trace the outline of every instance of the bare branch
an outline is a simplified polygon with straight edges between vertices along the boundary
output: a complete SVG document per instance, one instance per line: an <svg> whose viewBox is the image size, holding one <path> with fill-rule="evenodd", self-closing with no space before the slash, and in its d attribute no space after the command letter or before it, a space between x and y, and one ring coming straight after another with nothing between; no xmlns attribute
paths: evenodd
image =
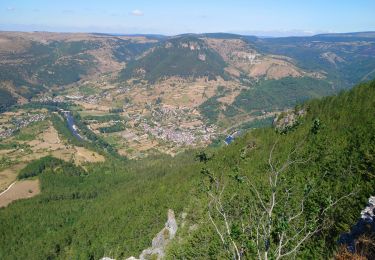
<svg viewBox="0 0 375 260"><path fill-rule="evenodd" d="M280 236L279 234L279 243L277 249L277 255L276 259L279 259L281 256L283 241L285 234L285 232L282 232Z"/></svg>
<svg viewBox="0 0 375 260"><path fill-rule="evenodd" d="M240 222L240 230L244 235L247 231L251 237L255 240L257 257L262 260L267 260L270 258L279 259L296 254L301 246L312 236L327 226L327 217L325 213L340 202L355 193L347 194L330 203L316 215L312 215L309 221L304 216L307 198L320 182L308 183L308 190L304 190L303 196L299 191L304 187L300 185L294 189L294 187L285 187L281 185L284 179L282 174L286 174L293 165L306 164L313 158L300 154L302 146L306 142L306 138L296 144L295 148L290 150L286 157L275 156L275 153L279 139L273 144L268 156L267 163L269 169L263 183L266 186L259 186L245 175L245 182L254 198L250 202L250 211L248 217L236 219L226 210L227 206L235 202L237 194L224 194L225 188L224 182L225 178L223 174L218 178L213 177L215 187L208 194L211 199L209 203L209 218L227 251L231 253L235 259L241 259L241 242L236 240L233 236L231 228L233 221ZM274 213L282 213L283 219L287 224L287 228L277 232L275 224L279 215ZM274 240L273 233L276 232L279 241ZM326 172L320 176L324 179ZM265 192L261 189L264 188Z"/></svg>
<svg viewBox="0 0 375 260"><path fill-rule="evenodd" d="M267 209L264 202L261 197L260 194L256 188L253 183L251 183L249 179L248 179L246 175L246 178L248 182L248 183L255 192L258 199L261 205L264 210L268 210Z"/></svg>
<svg viewBox="0 0 375 260"><path fill-rule="evenodd" d="M221 241L222 241L223 245L225 245L225 241L223 236L219 230L211 215L211 213L209 209L208 212L209 218L211 222L215 228L216 231L219 236Z"/></svg>
<svg viewBox="0 0 375 260"><path fill-rule="evenodd" d="M272 172L275 172L275 169L273 165L272 160L273 153L277 144L279 140L279 138L273 145L270 152L269 156L268 163Z"/></svg>
<svg viewBox="0 0 375 260"><path fill-rule="evenodd" d="M284 254L281 254L279 258L276 259L280 259L281 258L289 255L296 252L301 245L309 238L315 233L319 231L317 230L314 232L308 232L298 243L293 249L288 252Z"/></svg>
<svg viewBox="0 0 375 260"><path fill-rule="evenodd" d="M213 203L217 212L222 216L225 226L227 236L229 239L234 249L237 259L241 259L241 255L236 244L231 235L230 225L226 214L223 206L221 200L222 195L225 189L224 185L217 196L213 195L210 191L208 194L212 199L209 205ZM218 233L223 244L226 245L225 239L223 234L220 231L213 219L209 210L209 217L211 221L215 227L216 232Z"/></svg>
<svg viewBox="0 0 375 260"><path fill-rule="evenodd" d="M300 211L298 213L293 216L289 217L288 222L289 223L303 214L304 210L304 206L305 198L304 196L303 198L300 205Z"/></svg>
<svg viewBox="0 0 375 260"><path fill-rule="evenodd" d="M328 210L334 206L339 202L344 199L353 195L357 193L354 192L352 192L348 194L341 197L326 207L322 212L323 215L327 210Z"/></svg>

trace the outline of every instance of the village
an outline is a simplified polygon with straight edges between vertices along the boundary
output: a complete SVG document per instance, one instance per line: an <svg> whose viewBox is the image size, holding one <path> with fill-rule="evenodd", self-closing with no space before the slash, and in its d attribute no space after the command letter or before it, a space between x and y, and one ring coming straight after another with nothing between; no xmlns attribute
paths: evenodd
<svg viewBox="0 0 375 260"><path fill-rule="evenodd" d="M262 119L272 115L264 114L251 116L238 115L238 123L233 124L228 120L225 125L218 125L214 122L210 122L202 113L200 106L204 101L220 92L221 87L227 89L226 96L219 99L223 106L233 101L233 96L237 94L236 86L228 85L226 81L212 82L201 81L192 84L180 79L173 79L160 85L152 86L143 81L125 82L110 81L105 78L86 80L72 86L59 88L57 91L44 93L33 99L31 102L63 104L64 109L70 110L66 105L72 104L72 112L80 114L80 119L91 131L116 147L120 154L132 158L143 157L155 152L167 153L173 155L191 147L204 147L220 139L222 144L229 144L234 140L241 124L248 121ZM176 88L182 90L176 92Z"/></svg>
<svg viewBox="0 0 375 260"><path fill-rule="evenodd" d="M11 136L17 131L28 126L33 123L45 120L46 118L46 114L44 113L30 114L32 113L26 113L26 114L19 116L11 116L9 120L2 120L0 127L0 138L6 138ZM2 117L6 117L7 113L3 113Z"/></svg>
<svg viewBox="0 0 375 260"><path fill-rule="evenodd" d="M81 109L78 111L83 121L91 131L98 135L103 136L107 141L116 140L116 145L120 153L133 158L146 155L152 150L156 150L164 153L175 154L184 149L189 147L206 146L217 137L218 128L214 125L206 125L203 119L197 109L192 107L168 105L160 102L149 102L142 104L132 101L126 96L132 88L123 86L111 89L106 89L92 95L85 95L77 91L71 91L70 93L55 95L44 94L32 100L33 102L46 103L54 103L58 104L67 103L78 105ZM117 131L101 131L102 128L114 127L125 125L125 128L119 127ZM122 105L115 108L111 106L114 103ZM105 117L108 116L107 120L100 119ZM121 102L115 100L121 98Z"/></svg>

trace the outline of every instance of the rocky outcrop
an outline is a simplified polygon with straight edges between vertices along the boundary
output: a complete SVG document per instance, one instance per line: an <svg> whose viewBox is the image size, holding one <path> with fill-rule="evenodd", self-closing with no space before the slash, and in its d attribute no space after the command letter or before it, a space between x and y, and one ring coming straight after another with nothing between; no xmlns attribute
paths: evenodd
<svg viewBox="0 0 375 260"><path fill-rule="evenodd" d="M286 132L291 129L298 125L298 119L302 117L307 113L304 109L299 109L301 110L283 112L274 119L273 124L277 131L282 132Z"/></svg>
<svg viewBox="0 0 375 260"><path fill-rule="evenodd" d="M164 257L165 251L165 246L175 237L177 230L178 229L177 224L173 210L168 210L168 219L166 223L165 222L165 227L153 238L151 247L144 250L143 251L140 256L140 260L142 260L152 258L162 259Z"/></svg>
<svg viewBox="0 0 375 260"><path fill-rule="evenodd" d="M152 242L152 246L142 251L141 255L139 256L139 260L151 259L160 259L164 258L166 245L175 237L178 228L174 212L173 210L169 209L168 212L168 218L164 228L153 238ZM132 256L126 260L138 260L138 259Z"/></svg>
<svg viewBox="0 0 375 260"><path fill-rule="evenodd" d="M142 251L141 255L137 258L132 256L125 260L135 260L158 259L163 259L165 255L165 248L168 243L175 237L178 227L174 212L173 210L169 209L168 212L168 218L164 228L153 238L151 247L148 248ZM104 257L99 260L116 260L108 257Z"/></svg>
<svg viewBox="0 0 375 260"><path fill-rule="evenodd" d="M350 232L341 235L339 240L339 244L346 245L347 249L352 253L355 253L355 247L357 239L364 235L368 235L375 234L375 196L371 196L368 201L367 206L361 212L361 216L356 224L352 227Z"/></svg>
<svg viewBox="0 0 375 260"><path fill-rule="evenodd" d="M336 54L332 52L326 52L322 54L321 53L321 57L325 59L332 64L336 66L337 66L337 63L341 63L346 61L345 60Z"/></svg>
<svg viewBox="0 0 375 260"><path fill-rule="evenodd" d="M374 221L375 213L375 196L370 196L368 204L365 209L361 211L361 219L365 220L365 221L373 223L372 222Z"/></svg>

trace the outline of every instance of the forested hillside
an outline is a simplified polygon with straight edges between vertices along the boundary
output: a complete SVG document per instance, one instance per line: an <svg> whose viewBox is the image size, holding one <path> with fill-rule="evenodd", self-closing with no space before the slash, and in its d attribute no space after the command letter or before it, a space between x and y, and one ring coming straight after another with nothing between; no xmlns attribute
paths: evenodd
<svg viewBox="0 0 375 260"><path fill-rule="evenodd" d="M196 185L199 169L195 164L193 153L188 153L173 159L167 156L126 163L113 159L109 159L104 163L90 165L86 171L71 164L62 162L56 166L56 160L51 159L51 163L46 162L48 158L42 159L41 163L36 163L21 173L20 177L39 175L42 190L41 195L29 200L18 201L7 207L0 209L1 226L0 231L0 259L98 259L106 255L111 255L121 258L132 255L136 255L150 244L152 237L163 225L167 211L170 207L180 214L191 197L185 195Z"/></svg>
<svg viewBox="0 0 375 260"><path fill-rule="evenodd" d="M326 72L327 77L336 87L342 85L347 87L362 81L371 79L375 76L374 65L375 60L374 55L374 34L370 32L369 33L333 34L316 35L312 37L293 37L260 39L250 39L260 51L269 52L280 55L285 55L294 59L299 67L309 70L322 70Z"/></svg>
<svg viewBox="0 0 375 260"><path fill-rule="evenodd" d="M145 79L153 83L158 80L166 79L173 76L178 77L195 79L201 77L207 77L211 80L216 79L217 76L226 77L224 70L226 64L220 55L208 47L204 41L194 36L179 36L163 42L140 59L129 63L127 67L120 73L120 79L125 80L135 78Z"/></svg>
<svg viewBox="0 0 375 260"><path fill-rule="evenodd" d="M244 259L290 257L320 259L331 257L337 249L337 239L340 234L348 231L355 222L368 197L374 192L375 155L375 81L357 86L353 90L319 100L313 100L297 108L298 120L291 126L279 132L272 128L263 128L249 132L229 146L184 152L175 157L163 156L151 157L137 161L123 160L106 153L106 162L91 164L87 163L84 168L47 157L30 165L21 172L20 178L39 178L41 182L41 194L31 199L18 201L0 210L0 259L98 259L104 256L120 259L138 254L150 245L152 237L163 227L167 209L174 209L179 226L177 237L167 249L167 256L171 259L205 259L240 258ZM180 217L182 213L188 213L183 225Z"/></svg>
<svg viewBox="0 0 375 260"><path fill-rule="evenodd" d="M255 259L294 257L305 259L327 259L333 255L337 247L337 241L340 234L349 230L356 221L369 196L374 193L375 151L375 124L373 117L375 110L375 81L356 87L351 91L321 100L313 100L298 108L297 111L307 110L306 116L300 116L296 123L282 132L267 128L251 131L231 145L217 151L207 151L202 157L200 195L199 205L193 205L190 212L192 229L187 225L169 251L169 259L180 258L211 259L224 258L236 258Z"/></svg>

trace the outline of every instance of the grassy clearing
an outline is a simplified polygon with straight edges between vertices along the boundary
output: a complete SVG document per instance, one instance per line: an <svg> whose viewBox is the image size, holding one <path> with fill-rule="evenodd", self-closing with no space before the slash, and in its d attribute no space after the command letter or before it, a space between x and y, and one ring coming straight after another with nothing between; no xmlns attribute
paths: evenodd
<svg viewBox="0 0 375 260"><path fill-rule="evenodd" d="M16 182L10 189L1 195L0 196L0 208L8 206L8 205L14 201L22 199L31 198L39 194L40 193L39 180L35 179L37 180L28 180Z"/></svg>
<svg viewBox="0 0 375 260"><path fill-rule="evenodd" d="M20 141L30 141L36 139L37 135L41 133L47 129L49 125L48 121L44 120L45 121L36 122L31 124L27 127L26 128L22 128L15 136L15 140Z"/></svg>

